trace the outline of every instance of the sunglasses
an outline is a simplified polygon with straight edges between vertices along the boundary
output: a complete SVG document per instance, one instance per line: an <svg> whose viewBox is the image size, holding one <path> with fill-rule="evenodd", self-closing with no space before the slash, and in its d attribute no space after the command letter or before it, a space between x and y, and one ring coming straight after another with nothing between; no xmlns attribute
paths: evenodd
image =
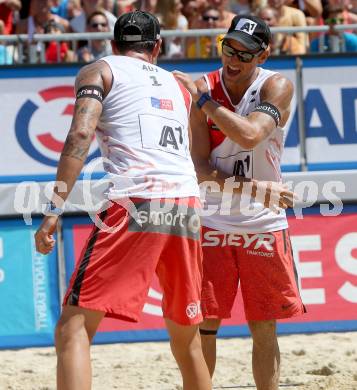
<svg viewBox="0 0 357 390"><path fill-rule="evenodd" d="M263 51L261 50L257 51L259 52L254 53L243 51L237 50L230 46L226 43L222 41L222 50L223 54L229 57L233 57L235 54L237 57L241 62L248 63L253 62L251 61Z"/></svg>
<svg viewBox="0 0 357 390"><path fill-rule="evenodd" d="M107 23L94 23L90 24L91 29L92 28L105 27L109 26L107 24Z"/></svg>
<svg viewBox="0 0 357 390"><path fill-rule="evenodd" d="M213 21L217 21L219 18L219 16L208 16L205 15L202 17L204 21L208 21L212 20Z"/></svg>
<svg viewBox="0 0 357 390"><path fill-rule="evenodd" d="M344 20L343 18L326 18L325 20L325 24L343 24Z"/></svg>

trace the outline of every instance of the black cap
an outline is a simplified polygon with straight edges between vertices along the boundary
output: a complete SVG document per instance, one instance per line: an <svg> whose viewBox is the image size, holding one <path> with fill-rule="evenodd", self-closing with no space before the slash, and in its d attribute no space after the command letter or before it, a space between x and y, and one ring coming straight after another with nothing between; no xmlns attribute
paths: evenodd
<svg viewBox="0 0 357 390"><path fill-rule="evenodd" d="M158 20L155 16L148 12L139 11L136 11L123 14L118 18L115 24L114 31L114 40L118 42L134 42L155 41L160 38L160 24Z"/></svg>
<svg viewBox="0 0 357 390"><path fill-rule="evenodd" d="M271 33L269 28L267 24L261 19L255 16L251 15L238 15L233 18L230 28L224 38L225 39L232 39L237 41L246 47L248 50L255 51L266 49L271 41Z"/></svg>

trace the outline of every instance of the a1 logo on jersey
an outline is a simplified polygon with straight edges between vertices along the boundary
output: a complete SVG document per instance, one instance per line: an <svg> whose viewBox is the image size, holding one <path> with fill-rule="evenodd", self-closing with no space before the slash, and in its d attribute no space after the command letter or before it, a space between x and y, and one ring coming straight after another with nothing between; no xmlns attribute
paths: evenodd
<svg viewBox="0 0 357 390"><path fill-rule="evenodd" d="M140 128L142 144L143 148L148 149L155 149L178 155L187 158L189 154L188 149L188 137L187 130L183 124L174 119L151 114L141 114L139 117Z"/></svg>

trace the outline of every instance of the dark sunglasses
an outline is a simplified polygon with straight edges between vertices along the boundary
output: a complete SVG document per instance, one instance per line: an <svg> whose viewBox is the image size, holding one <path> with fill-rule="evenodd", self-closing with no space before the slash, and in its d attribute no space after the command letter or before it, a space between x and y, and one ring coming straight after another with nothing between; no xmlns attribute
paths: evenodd
<svg viewBox="0 0 357 390"><path fill-rule="evenodd" d="M241 62L248 63L253 62L251 61L263 51L261 50L257 51L259 52L254 53L243 51L237 50L230 46L226 43L222 41L222 50L223 54L229 57L233 57L235 54L237 57Z"/></svg>
<svg viewBox="0 0 357 390"><path fill-rule="evenodd" d="M220 18L217 16L213 16L205 15L202 17L204 21L208 21L213 20L211 21L216 21Z"/></svg>
<svg viewBox="0 0 357 390"><path fill-rule="evenodd" d="M107 23L91 23L90 26L91 28L106 27L107 27Z"/></svg>

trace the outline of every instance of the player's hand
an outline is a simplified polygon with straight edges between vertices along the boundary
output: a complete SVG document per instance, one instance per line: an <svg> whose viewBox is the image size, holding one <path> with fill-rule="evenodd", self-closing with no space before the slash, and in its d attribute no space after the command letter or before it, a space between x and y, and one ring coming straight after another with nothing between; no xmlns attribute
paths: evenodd
<svg viewBox="0 0 357 390"><path fill-rule="evenodd" d="M176 79L180 81L183 85L190 93L192 97L193 102L195 102L199 99L201 94L196 85L192 79L188 74L176 70L172 72Z"/></svg>
<svg viewBox="0 0 357 390"><path fill-rule="evenodd" d="M35 239L36 249L39 253L43 254L47 254L51 252L55 245L55 240L53 237L53 233L55 232L58 220L58 216L45 216L41 225L35 234Z"/></svg>
<svg viewBox="0 0 357 390"><path fill-rule="evenodd" d="M298 197L293 191L289 190L288 186L282 183L269 181L256 181L255 179L253 186L252 196L259 202L263 203L265 207L270 209L277 214L281 209L285 209L294 206L294 202L298 200Z"/></svg>

